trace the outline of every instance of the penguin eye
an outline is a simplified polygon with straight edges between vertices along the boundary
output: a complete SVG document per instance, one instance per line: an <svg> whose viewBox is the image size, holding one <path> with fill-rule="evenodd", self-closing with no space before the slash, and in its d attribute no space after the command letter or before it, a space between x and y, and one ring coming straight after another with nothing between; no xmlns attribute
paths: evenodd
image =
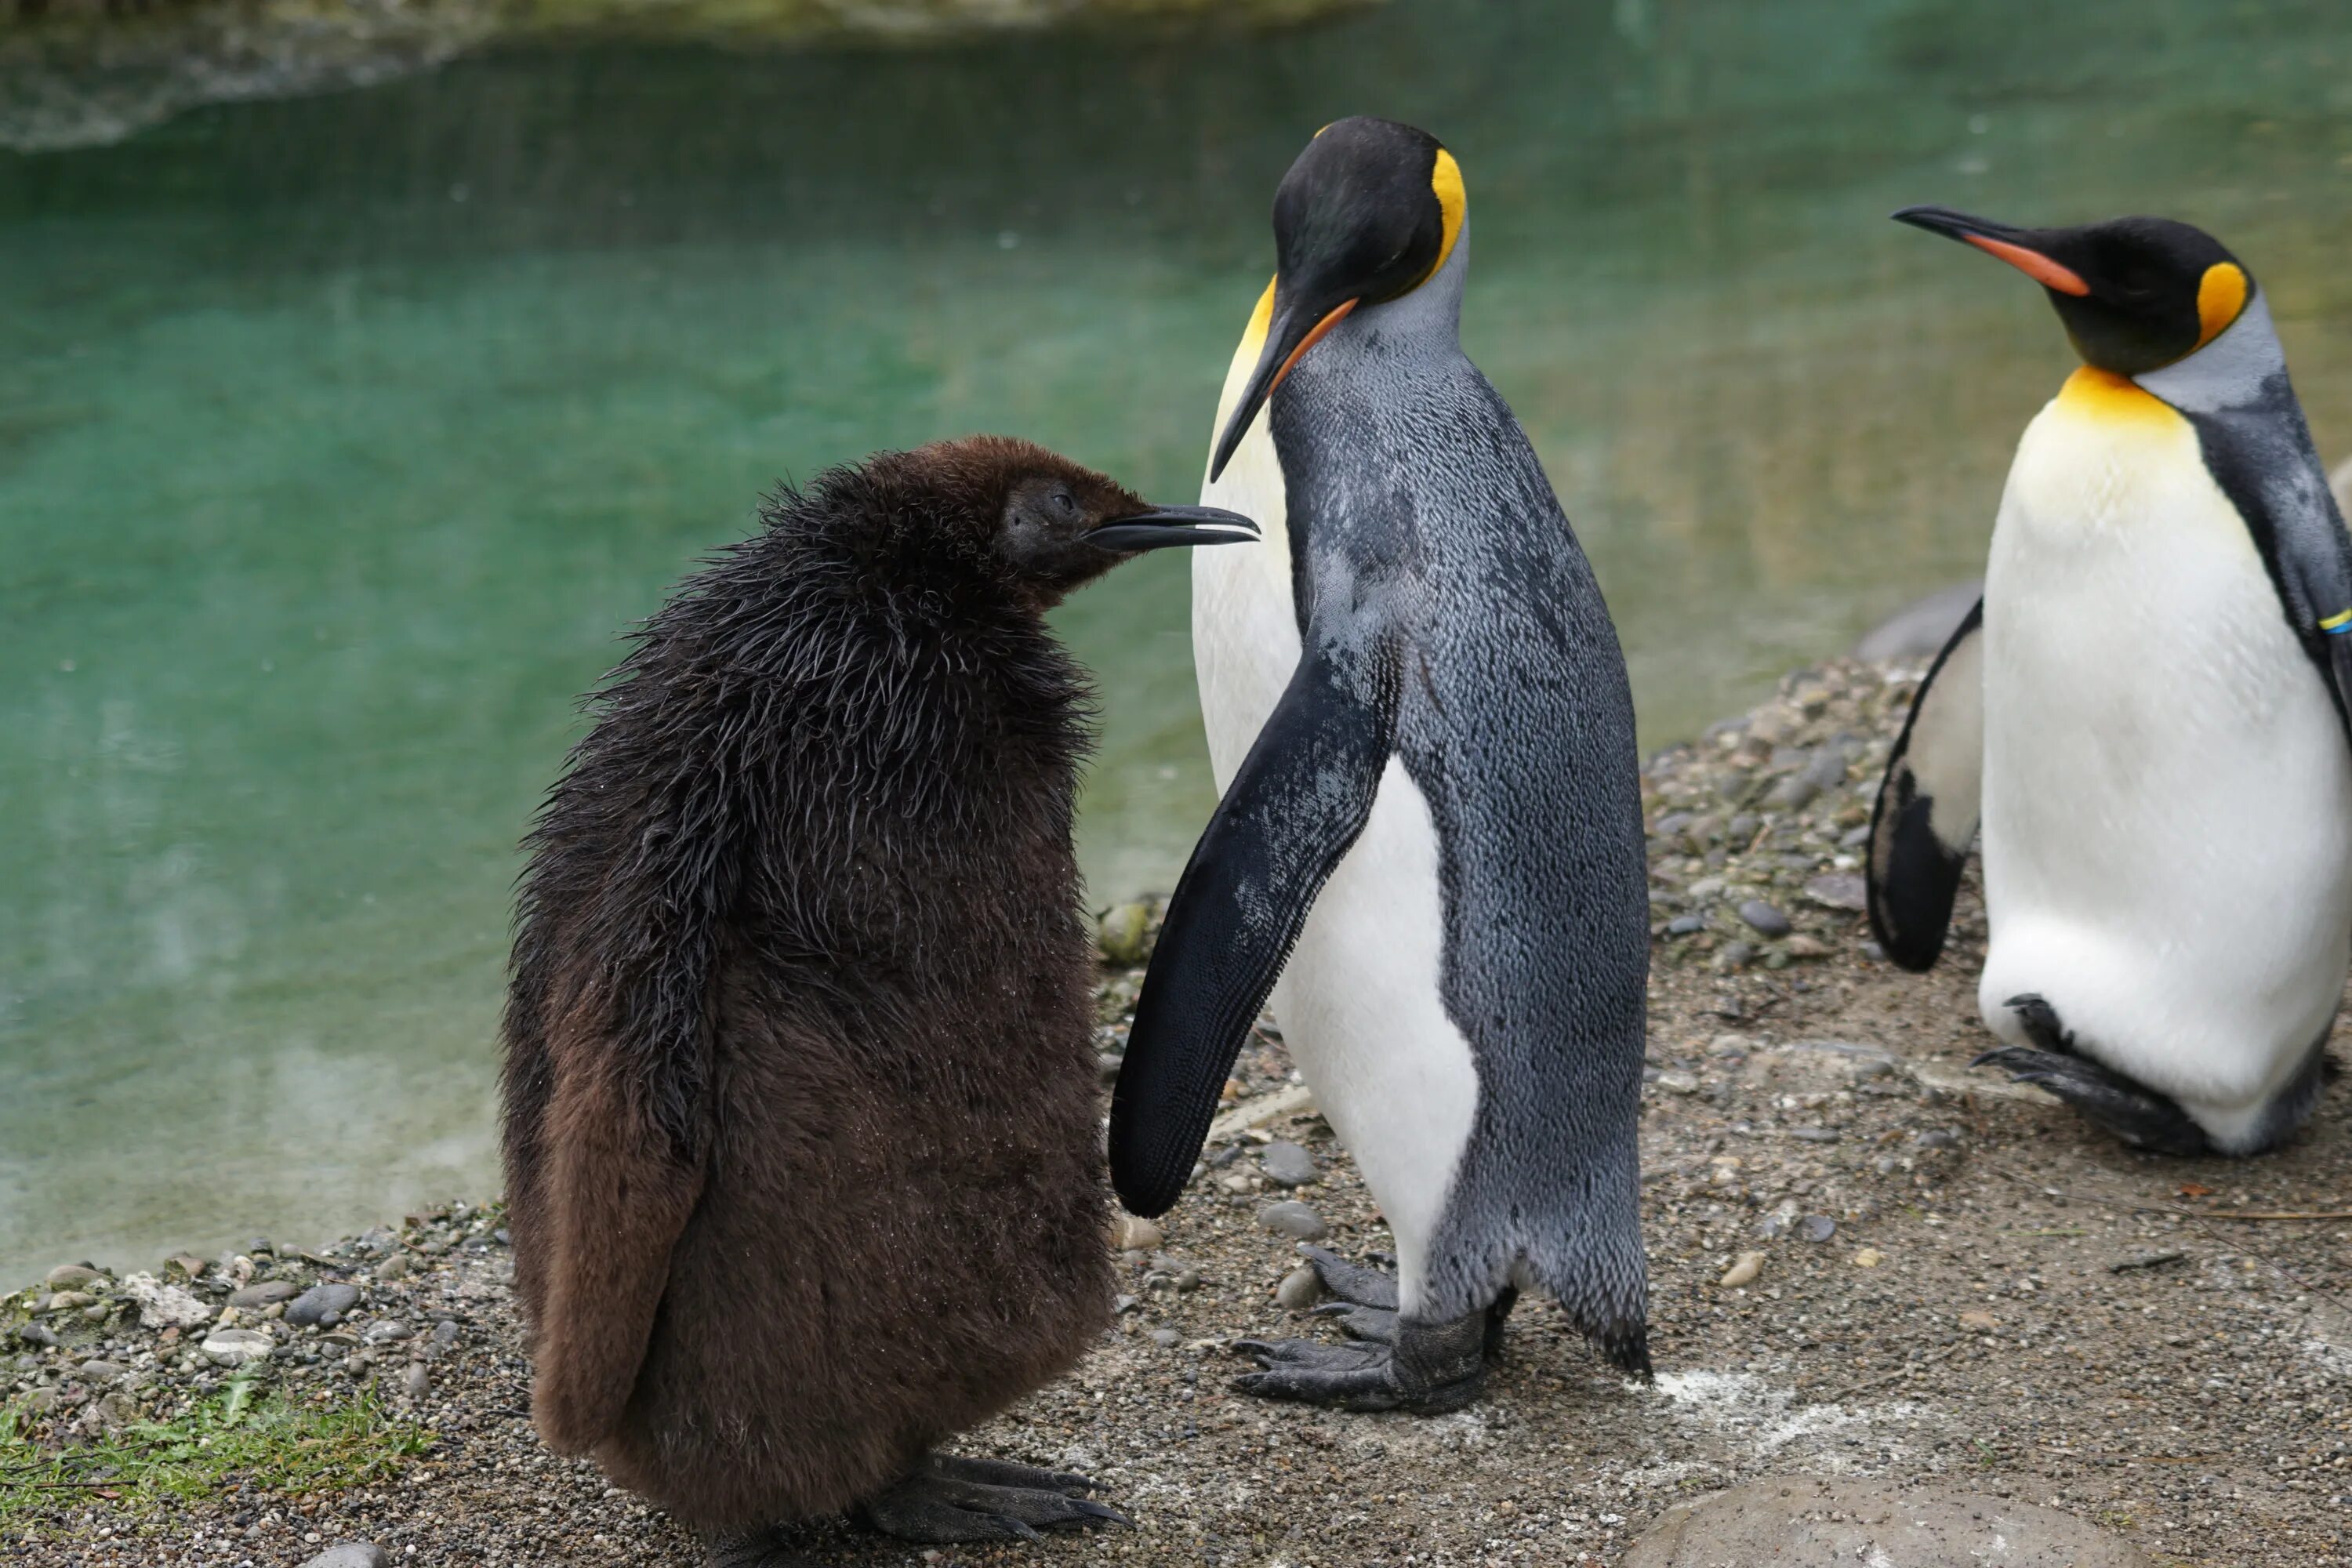
<svg viewBox="0 0 2352 1568"><path fill-rule="evenodd" d="M1076 521L1080 515L1080 510L1073 495L1066 489L1056 489L1050 498L1051 504L1065 521Z"/></svg>

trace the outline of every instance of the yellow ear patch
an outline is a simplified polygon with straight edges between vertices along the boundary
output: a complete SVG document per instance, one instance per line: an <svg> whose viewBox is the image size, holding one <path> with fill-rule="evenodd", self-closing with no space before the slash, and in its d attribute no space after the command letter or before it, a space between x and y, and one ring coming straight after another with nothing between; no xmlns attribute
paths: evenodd
<svg viewBox="0 0 2352 1568"><path fill-rule="evenodd" d="M1429 274L1432 278L1444 267L1460 235L1466 212L1466 194L1459 166L1449 152L1441 147L1436 151L1431 179L1432 187L1440 205L1442 216L1442 242L1438 257Z"/></svg>
<svg viewBox="0 0 2352 1568"><path fill-rule="evenodd" d="M2196 347L2203 348L2236 320L2244 309L2250 291L2247 276L2240 267L2224 261L2208 268L2200 280L2197 301L2201 331Z"/></svg>

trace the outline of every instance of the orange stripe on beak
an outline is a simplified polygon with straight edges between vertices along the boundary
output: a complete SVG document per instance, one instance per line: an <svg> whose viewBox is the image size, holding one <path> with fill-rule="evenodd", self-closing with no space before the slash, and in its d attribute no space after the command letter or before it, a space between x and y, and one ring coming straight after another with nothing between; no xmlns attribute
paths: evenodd
<svg viewBox="0 0 2352 1568"><path fill-rule="evenodd" d="M2021 246L1975 234L1958 235L1968 243L2015 267L2046 287L2072 296L2087 296L2091 291L2089 285L2072 270L2047 257Z"/></svg>
<svg viewBox="0 0 2352 1568"><path fill-rule="evenodd" d="M1328 312L1303 339L1286 359L1268 386L1268 395L1278 387L1302 356L1355 308L1359 300L1351 299Z"/></svg>

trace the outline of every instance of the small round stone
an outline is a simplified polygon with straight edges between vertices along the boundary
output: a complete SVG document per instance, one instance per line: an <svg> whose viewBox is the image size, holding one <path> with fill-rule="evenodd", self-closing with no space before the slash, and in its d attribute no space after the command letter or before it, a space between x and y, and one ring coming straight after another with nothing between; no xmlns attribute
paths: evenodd
<svg viewBox="0 0 2352 1568"><path fill-rule="evenodd" d="M1275 1298L1278 1305L1289 1310L1302 1310L1316 1304L1322 1298L1323 1289L1319 1277L1311 1267L1301 1267L1287 1273L1276 1288Z"/></svg>
<svg viewBox="0 0 2352 1568"><path fill-rule="evenodd" d="M215 1364L232 1368L268 1359L275 1347L268 1336L257 1331L236 1329L220 1329L207 1335L201 1344L202 1354Z"/></svg>
<svg viewBox="0 0 2352 1568"><path fill-rule="evenodd" d="M1743 1287L1753 1282L1760 1274L1766 1255L1759 1251L1746 1251L1739 1254L1734 1262L1718 1281L1720 1288L1730 1289Z"/></svg>
<svg viewBox="0 0 2352 1568"><path fill-rule="evenodd" d="M1313 1183L1318 1179L1318 1171L1313 1156L1302 1146L1293 1142L1279 1140L1269 1143L1260 1152L1260 1163L1267 1179L1276 1184L1286 1187L1295 1187Z"/></svg>
<svg viewBox="0 0 2352 1568"><path fill-rule="evenodd" d="M1738 912L1742 921L1758 932L1769 938L1775 938L1786 935L1792 930L1791 922L1784 913L1769 903L1760 900L1748 900L1739 906Z"/></svg>
<svg viewBox="0 0 2352 1568"><path fill-rule="evenodd" d="M83 1265L68 1264L59 1266L50 1270L46 1279L46 1285L53 1291L83 1291L99 1281L102 1277L97 1269Z"/></svg>
<svg viewBox="0 0 2352 1568"><path fill-rule="evenodd" d="M1285 1201L1269 1205L1261 1211L1259 1217L1262 1226L1275 1234L1300 1240L1318 1240L1328 1235L1328 1226L1320 1215L1307 1205L1296 1201Z"/></svg>
<svg viewBox="0 0 2352 1568"><path fill-rule="evenodd" d="M1112 1239L1113 1251L1150 1251L1164 1246L1164 1237L1161 1227L1152 1220L1131 1215L1123 1215L1114 1222Z"/></svg>
<svg viewBox="0 0 2352 1568"><path fill-rule="evenodd" d="M388 1568L390 1558L383 1549L372 1543L351 1542L334 1545L304 1563L300 1568Z"/></svg>
<svg viewBox="0 0 2352 1568"><path fill-rule="evenodd" d="M299 1293L299 1287L290 1281L268 1280L250 1285L233 1293L229 1299L229 1304L241 1310L260 1310L274 1304L289 1300Z"/></svg>
<svg viewBox="0 0 2352 1568"><path fill-rule="evenodd" d="M1151 1331L1148 1337L1152 1343L1164 1349L1174 1349L1182 1342L1182 1334L1171 1328L1162 1327Z"/></svg>
<svg viewBox="0 0 2352 1568"><path fill-rule="evenodd" d="M311 1326L338 1320L358 1303L360 1293L356 1287L341 1283L328 1283L315 1286L302 1293L287 1305L284 1321L300 1326Z"/></svg>
<svg viewBox="0 0 2352 1568"><path fill-rule="evenodd" d="M1814 1243L1825 1242L1834 1236L1837 1228L1835 1221L1832 1217L1822 1215L1811 1215L1803 1217L1798 1224L1798 1235L1805 1241Z"/></svg>

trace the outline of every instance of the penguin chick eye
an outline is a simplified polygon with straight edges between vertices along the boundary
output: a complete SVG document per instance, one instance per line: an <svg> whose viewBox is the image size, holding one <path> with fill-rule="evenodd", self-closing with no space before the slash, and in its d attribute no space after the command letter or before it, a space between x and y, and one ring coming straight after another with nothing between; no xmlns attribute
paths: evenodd
<svg viewBox="0 0 2352 1568"><path fill-rule="evenodd" d="M1074 497L1067 489L1056 489L1049 499L1049 503L1062 521L1076 521L1081 518L1081 510Z"/></svg>

